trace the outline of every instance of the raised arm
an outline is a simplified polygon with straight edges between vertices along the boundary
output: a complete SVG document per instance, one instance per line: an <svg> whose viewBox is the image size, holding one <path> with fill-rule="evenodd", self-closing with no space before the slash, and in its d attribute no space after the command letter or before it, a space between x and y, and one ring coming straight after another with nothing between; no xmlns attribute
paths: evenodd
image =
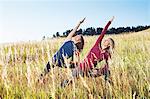
<svg viewBox="0 0 150 99"><path fill-rule="evenodd" d="M72 38L75 34L80 25L84 22L85 18L80 21L79 22L75 28L70 32L66 39L68 40L72 39Z"/></svg>
<svg viewBox="0 0 150 99"><path fill-rule="evenodd" d="M107 24L102 31L95 44L95 45L99 45L97 44L101 43L102 40L109 26L114 19L114 15L113 17Z"/></svg>

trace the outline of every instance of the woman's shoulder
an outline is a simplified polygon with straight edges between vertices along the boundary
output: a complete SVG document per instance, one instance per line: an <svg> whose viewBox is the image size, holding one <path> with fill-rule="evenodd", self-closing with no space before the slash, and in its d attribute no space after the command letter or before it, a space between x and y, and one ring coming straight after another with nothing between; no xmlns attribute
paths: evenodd
<svg viewBox="0 0 150 99"><path fill-rule="evenodd" d="M64 44L67 43L73 43L73 44L75 43L71 40L66 40L65 39Z"/></svg>
<svg viewBox="0 0 150 99"><path fill-rule="evenodd" d="M75 45L73 41L71 40L66 40L68 41L64 41L64 44L63 42L62 47L71 47Z"/></svg>

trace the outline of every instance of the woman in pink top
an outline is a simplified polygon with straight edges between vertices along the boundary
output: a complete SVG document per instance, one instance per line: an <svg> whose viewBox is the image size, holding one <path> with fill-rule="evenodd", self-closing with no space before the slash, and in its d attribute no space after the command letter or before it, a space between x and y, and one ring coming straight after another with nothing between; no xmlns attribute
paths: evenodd
<svg viewBox="0 0 150 99"><path fill-rule="evenodd" d="M111 38L109 38L105 40L104 41L103 46L102 44L102 40L108 28L112 21L113 21L114 17L107 23L107 24L104 29L103 29L101 34L96 41L93 47L91 48L86 57L83 61L79 63L80 68L83 72L87 72L92 69L97 65L97 63L103 60L105 60L105 64L106 62L105 67L108 68L109 68L108 63L108 59L111 58L111 51L114 47L114 40Z"/></svg>
<svg viewBox="0 0 150 99"><path fill-rule="evenodd" d="M93 47L92 47L83 61L80 62L76 68L72 70L72 76L74 77L78 77L80 75L85 76L83 75L88 76L96 77L98 76L105 75L107 77L110 72L109 70L108 59L111 58L112 49L113 49L115 44L113 39L111 38L109 38L105 40L104 41L102 44L102 40L109 26L114 19L114 16L107 24L104 29L103 29L101 34L96 41ZM104 66L101 68L95 68L98 62L101 62L103 59L105 62ZM70 82L72 80L66 80L61 83L61 86L64 86Z"/></svg>

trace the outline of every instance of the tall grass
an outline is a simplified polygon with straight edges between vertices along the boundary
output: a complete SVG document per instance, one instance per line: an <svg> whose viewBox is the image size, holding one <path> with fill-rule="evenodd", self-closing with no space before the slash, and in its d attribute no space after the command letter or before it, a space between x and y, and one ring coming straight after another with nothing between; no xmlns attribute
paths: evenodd
<svg viewBox="0 0 150 99"><path fill-rule="evenodd" d="M136 33L116 35L109 35L105 37L111 37L115 40L116 46L112 59L110 61L110 66L111 76L110 78L112 82L110 83L105 81L103 76L95 78L80 77L79 79L74 79L73 83L65 88L60 88L60 82L67 78L71 76L69 69L60 68L56 67L45 77L40 79L44 80L38 81L40 75L43 71L44 66L46 65L47 61L51 60L52 55L56 52L59 47L63 42L64 38L55 39L36 42L37 41L27 42L23 42L7 44L0 44L0 75L1 73L0 80L0 98L8 99L24 98L26 99L31 98L35 98L33 99L40 98L44 99L51 98L58 98L63 99L67 98L71 99L73 98L77 99L90 98L96 99L107 98L121 98L125 99L132 98L150 98L150 29L144 31ZM86 54L89 50L97 37L96 35L91 37L85 37L85 46L82 54L80 55L82 60ZM102 63L97 66L101 67Z"/></svg>

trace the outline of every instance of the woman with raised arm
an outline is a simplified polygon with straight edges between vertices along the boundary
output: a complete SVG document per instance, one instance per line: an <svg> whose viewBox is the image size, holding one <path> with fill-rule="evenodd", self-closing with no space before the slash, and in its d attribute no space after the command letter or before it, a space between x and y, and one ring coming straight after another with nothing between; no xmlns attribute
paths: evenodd
<svg viewBox="0 0 150 99"><path fill-rule="evenodd" d="M45 75L46 74L50 71L51 67L57 66L62 67L66 67L66 65L64 61L64 58L68 59L71 58L71 62L70 63L74 62L73 61L73 56L74 54L79 55L79 54L82 50L84 46L84 39L82 35L77 35L75 34L80 25L84 22L85 18L80 21L79 22L77 25L69 34L62 45L57 52L53 55L52 60L52 66L50 66L50 62L48 62L44 70L45 71Z"/></svg>
<svg viewBox="0 0 150 99"><path fill-rule="evenodd" d="M102 44L102 40L109 26L114 19L114 16L107 24L103 30L102 30L101 34L98 38L93 46L90 50L87 55L78 65L78 67L72 70L72 76L74 77L78 77L79 75L86 76L90 76L95 77L103 75L107 75L109 72L109 70L108 59L111 58L111 53L113 52L111 52L114 47L115 44L113 39L111 38L109 38L105 40L104 41ZM105 63L103 67L104 68L95 68L98 62L101 62L103 59L105 62ZM64 80L61 84L62 88L63 87L71 81L72 80Z"/></svg>

